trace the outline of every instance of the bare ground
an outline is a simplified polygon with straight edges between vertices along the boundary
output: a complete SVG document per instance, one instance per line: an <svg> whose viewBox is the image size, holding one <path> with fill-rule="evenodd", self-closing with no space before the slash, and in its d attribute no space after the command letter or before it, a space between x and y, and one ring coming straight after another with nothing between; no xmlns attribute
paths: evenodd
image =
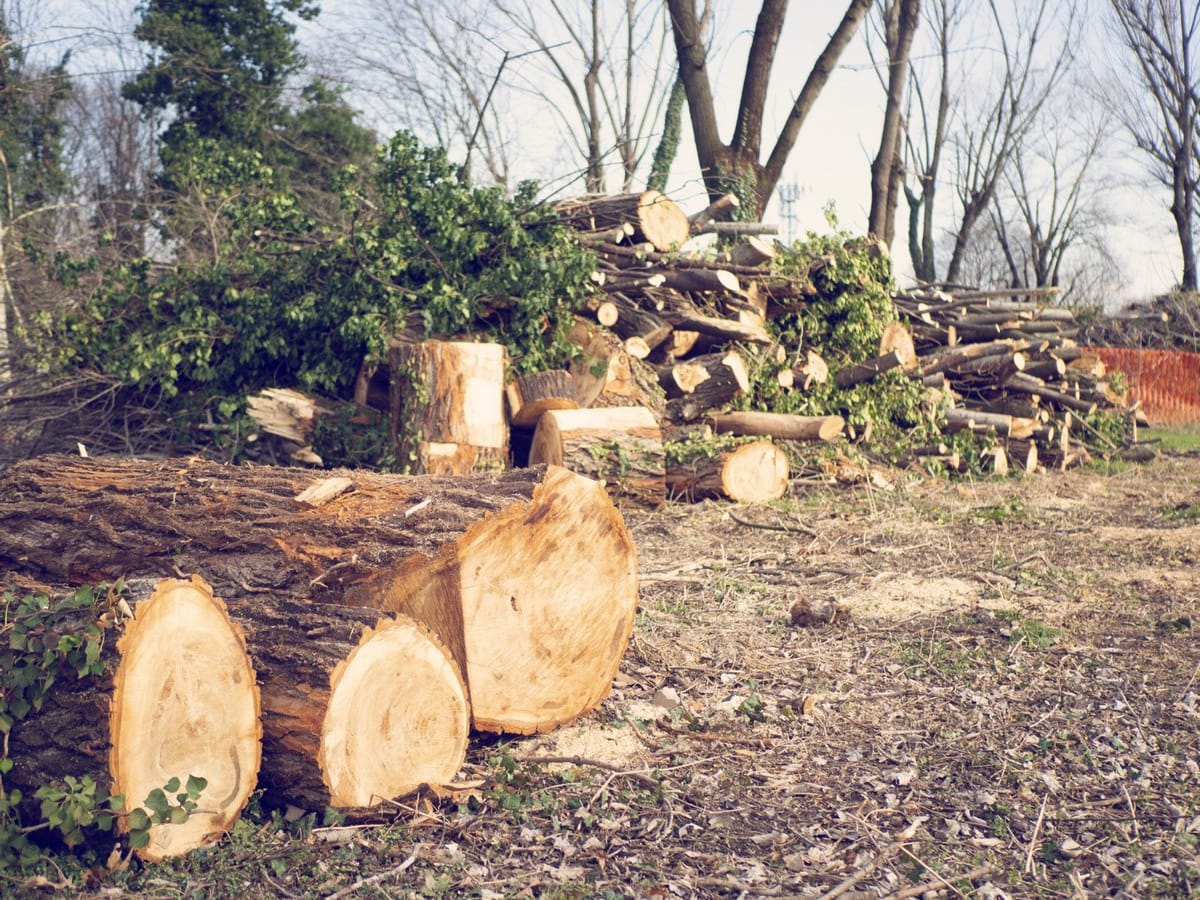
<svg viewBox="0 0 1200 900"><path fill-rule="evenodd" d="M1200 891L1200 655L1196 630L1200 551L1200 457L1191 455L1107 474L1092 470L996 481L835 484L828 476L796 480L787 500L762 508L709 504L625 512L641 556L641 609L628 654L612 694L595 716L536 739L477 739L458 792L399 803L387 825L309 828L265 815L246 821L219 847L173 864L99 876L97 893L158 896L749 897L1188 897Z"/></svg>

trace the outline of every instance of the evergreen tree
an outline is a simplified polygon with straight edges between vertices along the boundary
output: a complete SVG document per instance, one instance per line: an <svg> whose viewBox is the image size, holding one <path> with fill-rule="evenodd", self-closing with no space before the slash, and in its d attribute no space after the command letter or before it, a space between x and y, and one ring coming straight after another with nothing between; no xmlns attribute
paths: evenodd
<svg viewBox="0 0 1200 900"><path fill-rule="evenodd" d="M278 153L277 131L288 115L283 96L288 80L305 65L287 12L311 21L317 14L316 6L303 0L144 0L135 36L150 47L145 68L123 86L123 95L141 106L146 115L166 114L169 124L162 136L163 186L174 187L172 169L194 139L209 139L259 152L270 165Z"/></svg>

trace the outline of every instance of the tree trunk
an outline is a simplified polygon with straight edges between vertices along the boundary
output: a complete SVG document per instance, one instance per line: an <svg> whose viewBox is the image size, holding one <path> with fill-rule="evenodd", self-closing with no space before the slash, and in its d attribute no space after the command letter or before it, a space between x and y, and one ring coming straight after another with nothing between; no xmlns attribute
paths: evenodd
<svg viewBox="0 0 1200 900"><path fill-rule="evenodd" d="M769 441L757 441L685 462L668 462L666 469L666 484L671 497L694 502L705 499L724 499L747 503L763 502L780 498L786 491L790 472L786 453Z"/></svg>
<svg viewBox="0 0 1200 900"><path fill-rule="evenodd" d="M466 675L475 728L526 733L549 729L595 708L609 690L630 633L636 602L635 551L620 516L600 485L559 468L536 468L473 476L387 476L358 471L342 473L355 486L314 507L295 498L320 479L303 470L268 467L230 467L200 460L124 461L42 456L0 472L0 566L42 572L59 581L93 581L120 576L202 572L226 600L305 599L404 613L427 627L447 646Z"/></svg>
<svg viewBox="0 0 1200 900"><path fill-rule="evenodd" d="M59 677L39 710L16 722L7 740L7 753L15 764L4 777L5 789L21 788L29 804L39 786L61 784L66 776L91 778L102 792L125 795L125 811L140 807L148 794L177 776L183 783L192 775L208 779L195 811L183 823L152 825L149 844L138 853L150 861L181 854L219 840L239 815L255 786L260 760L259 694L241 630L230 620L225 607L202 582L170 581L155 585L148 582L129 585L136 609L136 619L123 618L115 593L99 604L100 622L80 621L81 628L96 623L106 630L124 624L121 637L106 635L101 648L102 675L87 678ZM55 596L63 592L39 586L34 592Z"/></svg>

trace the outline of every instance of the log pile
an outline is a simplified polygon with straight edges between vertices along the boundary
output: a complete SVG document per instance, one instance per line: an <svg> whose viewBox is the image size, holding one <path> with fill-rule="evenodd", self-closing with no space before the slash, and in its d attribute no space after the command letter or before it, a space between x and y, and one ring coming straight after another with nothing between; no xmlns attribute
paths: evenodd
<svg viewBox="0 0 1200 900"><path fill-rule="evenodd" d="M1039 464L1062 469L1090 459L1089 443L1108 440L1092 431L1083 418L1099 410L1125 411L1126 397L1112 388L1102 362L1082 350L1076 339L1080 329L1072 310L1045 305L1042 291L914 291L893 297L903 321L911 327L917 354L917 372L927 386L951 399L946 428L952 433L964 430L995 436L991 451L995 470L1006 473L1011 462L1029 472ZM962 461L944 445L915 450L913 456L939 460L955 469Z"/></svg>
<svg viewBox="0 0 1200 900"><path fill-rule="evenodd" d="M358 470L321 476L301 469L221 465L196 459L151 461L39 457L0 472L0 569L7 584L72 585L125 578L132 586L134 617L116 646L107 687L51 706L41 725L19 725L9 745L15 764L4 783L31 787L78 771L80 745L87 747L85 773L125 793L131 808L170 778L203 777L210 786L200 805L206 815L166 825L144 852L149 859L184 852L221 836L257 785L274 801L309 809L370 807L428 784L450 783L464 760L469 730L522 733L550 730L595 709L608 692L630 636L637 600L635 550L621 518L600 484L561 468L543 466L470 476L384 476Z"/></svg>

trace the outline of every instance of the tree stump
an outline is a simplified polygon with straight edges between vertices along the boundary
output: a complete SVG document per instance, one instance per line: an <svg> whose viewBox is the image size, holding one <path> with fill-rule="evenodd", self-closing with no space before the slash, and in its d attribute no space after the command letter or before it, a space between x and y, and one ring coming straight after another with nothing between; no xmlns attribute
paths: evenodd
<svg viewBox="0 0 1200 900"><path fill-rule="evenodd" d="M664 460L661 431L653 413L642 407L608 407L594 409L549 411L543 415L535 432L530 454L530 464L544 463L563 466L582 475L603 482L613 497L623 497L647 505L657 505L665 499Z"/></svg>
<svg viewBox="0 0 1200 900"><path fill-rule="evenodd" d="M465 674L476 728L526 733L555 727L595 708L607 694L630 635L637 602L636 553L620 515L600 484L558 467L542 467L466 476L389 476L357 471L333 474L353 484L316 506L296 498L323 480L300 468L226 466L198 459L153 461L89 459L61 456L27 460L0 473L0 564L61 581L98 581L124 574L172 576L181 571L202 572L226 601L310 600L404 613L428 628L444 643Z"/></svg>
<svg viewBox="0 0 1200 900"><path fill-rule="evenodd" d="M494 471L506 467L508 452L507 425L504 412L505 348L499 344L429 341L421 343L393 341L389 349L390 386L389 395L390 433L399 464L411 464L414 474L465 474L478 471Z"/></svg>
<svg viewBox="0 0 1200 900"><path fill-rule="evenodd" d="M671 497L693 502L706 499L725 499L745 503L757 503L780 498L786 492L790 473L786 453L769 441L756 441L726 450L718 450L709 455L702 455L688 461L668 461L666 468L666 484Z"/></svg>
<svg viewBox="0 0 1200 900"><path fill-rule="evenodd" d="M511 424L519 428L533 428L544 411L548 409L573 409L579 407L570 373L565 370L550 370L516 377L506 390Z"/></svg>

